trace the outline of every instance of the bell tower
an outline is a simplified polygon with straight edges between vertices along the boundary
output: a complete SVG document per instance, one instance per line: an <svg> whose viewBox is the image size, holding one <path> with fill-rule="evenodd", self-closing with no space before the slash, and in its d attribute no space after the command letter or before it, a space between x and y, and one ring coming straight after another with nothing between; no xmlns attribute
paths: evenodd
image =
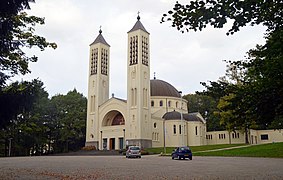
<svg viewBox="0 0 283 180"><path fill-rule="evenodd" d="M128 33L128 49L127 72L127 103L128 117L126 123L126 143L129 145L138 145L143 148L152 147L151 130L151 118L149 101L150 97L150 70L149 37L149 32L145 29L140 20L140 16L138 14L137 21L133 27Z"/></svg>
<svg viewBox="0 0 283 180"><path fill-rule="evenodd" d="M99 126L100 126L98 118L99 116L98 107L103 103L109 99L109 63L110 45L107 43L102 35L102 31L100 28L99 34L92 44L90 44L89 63L88 86L88 101L87 108L86 141L85 146L95 146L97 149L99 146Z"/></svg>

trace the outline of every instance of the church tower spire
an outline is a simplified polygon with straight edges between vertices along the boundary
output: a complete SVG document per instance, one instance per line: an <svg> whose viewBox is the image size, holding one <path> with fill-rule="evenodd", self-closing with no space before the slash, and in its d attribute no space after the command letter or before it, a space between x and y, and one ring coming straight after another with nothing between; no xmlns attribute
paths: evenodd
<svg viewBox="0 0 283 180"><path fill-rule="evenodd" d="M149 102L150 94L150 71L149 40L149 33L141 23L139 13L135 24L132 29L128 33L128 47L127 76L127 101L128 119L126 122L127 129L126 134L127 139L126 140L128 144L135 144L140 146L143 148L150 147L152 146L151 131L151 119Z"/></svg>
<svg viewBox="0 0 283 180"><path fill-rule="evenodd" d="M90 44L89 63L88 86L88 94L87 117L86 140L86 146L96 146L97 149L99 146L98 141L99 143L99 113L98 109L101 104L108 100L109 96L109 64L110 45L106 41L102 35L102 31L100 26L99 33L94 42Z"/></svg>

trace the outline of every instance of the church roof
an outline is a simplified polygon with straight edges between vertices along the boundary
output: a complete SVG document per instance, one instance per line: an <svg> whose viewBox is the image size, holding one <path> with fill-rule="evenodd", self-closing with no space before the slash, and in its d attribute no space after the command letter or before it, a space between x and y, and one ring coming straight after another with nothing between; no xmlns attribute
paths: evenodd
<svg viewBox="0 0 283 180"><path fill-rule="evenodd" d="M127 32L129 33L140 29L141 30L142 30L147 33L149 34L149 32L145 29L143 25L140 21L140 16L138 16L137 19L137 21L131 30Z"/></svg>
<svg viewBox="0 0 283 180"><path fill-rule="evenodd" d="M89 44L92 45L97 43L101 43L106 45L110 47L111 46L107 43L102 35L102 31L100 29L99 34L96 39L95 39L93 43Z"/></svg>
<svg viewBox="0 0 283 180"><path fill-rule="evenodd" d="M163 96L176 97L180 98L181 96L177 89L175 87L168 83L162 80L154 79L152 80L150 80L150 90L151 96Z"/></svg>
<svg viewBox="0 0 283 180"><path fill-rule="evenodd" d="M201 115L197 112L195 113L184 113L182 114L183 116L183 120L190 121L195 121L204 122L204 120ZM165 113L162 118L166 120L181 120L181 114L181 113L174 110L175 111Z"/></svg>

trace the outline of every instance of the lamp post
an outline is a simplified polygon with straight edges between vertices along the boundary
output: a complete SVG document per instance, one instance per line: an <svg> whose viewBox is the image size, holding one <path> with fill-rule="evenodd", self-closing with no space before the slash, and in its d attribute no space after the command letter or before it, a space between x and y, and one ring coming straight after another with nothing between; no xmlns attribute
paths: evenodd
<svg viewBox="0 0 283 180"><path fill-rule="evenodd" d="M163 119L163 136L164 150L164 154L166 154L166 128L165 119ZM168 106L167 97L166 100L166 114L168 111Z"/></svg>
<svg viewBox="0 0 283 180"><path fill-rule="evenodd" d="M103 142L102 131L100 131L101 135L101 150L103 150Z"/></svg>
<svg viewBox="0 0 283 180"><path fill-rule="evenodd" d="M164 143L163 141L164 145L164 154L166 154L166 138L165 140L166 136L165 121L165 118L163 121L163 139Z"/></svg>
<svg viewBox="0 0 283 180"><path fill-rule="evenodd" d="M123 129L123 149L125 149L125 129Z"/></svg>
<svg viewBox="0 0 283 180"><path fill-rule="evenodd" d="M8 141L9 139L9 151L8 154L10 158L11 155L11 142L13 138L9 138Z"/></svg>
<svg viewBox="0 0 283 180"><path fill-rule="evenodd" d="M180 112L181 120L181 146L183 146L184 140L184 130L183 117L182 108L183 104L182 99L182 91L179 91L179 92L181 99L181 108Z"/></svg>

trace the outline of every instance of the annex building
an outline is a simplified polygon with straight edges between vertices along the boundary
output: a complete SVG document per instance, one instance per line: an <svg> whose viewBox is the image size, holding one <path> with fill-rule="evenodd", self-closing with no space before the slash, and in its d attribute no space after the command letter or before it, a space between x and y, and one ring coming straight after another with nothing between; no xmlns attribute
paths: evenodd
<svg viewBox="0 0 283 180"><path fill-rule="evenodd" d="M94 146L98 149L113 150L123 149L128 145L137 145L143 148L154 147L174 147L182 145L196 146L210 144L229 143L228 138L232 135L226 131L216 132L207 132L206 127L206 122L202 116L198 113L188 113L187 107L188 103L182 96L181 92L169 83L163 80L157 79L150 79L150 33L145 29L138 16L135 25L128 31L127 72L127 99L120 99L113 96L109 99L109 68L111 63L110 52L110 46L103 37L101 29L93 43L90 44L89 61L88 90L88 94L86 140L85 146ZM236 132L232 139L231 143L244 143L244 133ZM260 143L261 132L253 131L253 142ZM283 132L279 132L275 135L283 142Z"/></svg>

